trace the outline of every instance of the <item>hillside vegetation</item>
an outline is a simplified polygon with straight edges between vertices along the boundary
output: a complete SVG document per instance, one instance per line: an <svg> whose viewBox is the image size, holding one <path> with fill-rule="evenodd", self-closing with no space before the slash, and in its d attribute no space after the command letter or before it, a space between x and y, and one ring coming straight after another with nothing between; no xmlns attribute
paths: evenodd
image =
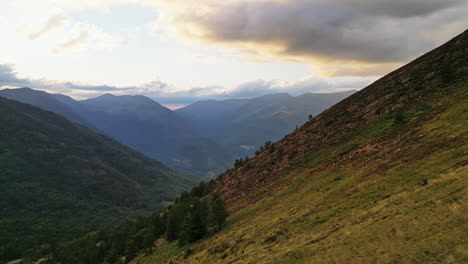
<svg viewBox="0 0 468 264"><path fill-rule="evenodd" d="M87 232L102 227L111 225L136 214L162 208L164 202L173 200L177 194L193 185L195 178L177 174L162 164L126 147L107 137L93 132L82 126L68 121L60 116L35 107L0 97L0 264L4 261L27 256L42 256L62 242L82 235Z"/></svg>
<svg viewBox="0 0 468 264"><path fill-rule="evenodd" d="M467 217L468 151L468 31L444 45L393 72L327 110L300 128L249 160L240 168L231 170L217 178L214 189L227 203L231 215L228 219L226 228L203 241L180 247L175 243L166 242L156 247L153 253L139 255L132 264L179 263L463 263L468 260L467 244L468 224Z"/></svg>

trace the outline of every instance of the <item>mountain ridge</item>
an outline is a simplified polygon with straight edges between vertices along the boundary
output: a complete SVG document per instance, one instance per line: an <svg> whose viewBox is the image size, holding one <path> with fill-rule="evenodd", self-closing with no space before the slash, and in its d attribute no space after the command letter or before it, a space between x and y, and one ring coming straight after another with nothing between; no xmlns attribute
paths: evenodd
<svg viewBox="0 0 468 264"><path fill-rule="evenodd" d="M50 94L43 91L31 89L32 88L22 87L24 88L10 89L6 89L0 90L0 96L10 99L23 102L24 103L37 106L38 107L51 112L62 115L74 122L87 126L91 125L87 122L64 103L63 102L54 100L55 96Z"/></svg>

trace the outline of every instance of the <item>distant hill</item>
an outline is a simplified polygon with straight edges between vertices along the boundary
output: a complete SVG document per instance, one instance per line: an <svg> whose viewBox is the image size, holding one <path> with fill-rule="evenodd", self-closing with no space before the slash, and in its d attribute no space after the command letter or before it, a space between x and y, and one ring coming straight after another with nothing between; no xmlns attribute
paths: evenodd
<svg viewBox="0 0 468 264"><path fill-rule="evenodd" d="M35 107L0 97L0 199L0 261L33 254L55 246L62 241L69 240L99 227L107 226L133 215L161 208L164 201L171 201L178 193L191 187L195 182L195 178L177 174L162 164L124 146L106 136L95 133L80 125L73 123L58 115Z"/></svg>
<svg viewBox="0 0 468 264"><path fill-rule="evenodd" d="M354 93L356 91L348 91L346 92L323 94L314 93L306 94L294 97L288 94L276 94L263 96L250 99L234 99L221 101L211 100L197 102L181 109L176 110L176 113L190 121L191 125L202 135L209 137L225 147L233 154L239 156L252 155L256 149L266 141L276 141L294 130L296 126L301 125L307 121L309 114L316 115L324 110Z"/></svg>
<svg viewBox="0 0 468 264"><path fill-rule="evenodd" d="M231 214L224 229L205 240L180 247L175 243L159 241L152 254L141 254L130 264L185 263L466 263L468 182L468 30L447 43L384 77L333 106L254 157L216 179L214 192L226 200Z"/></svg>
<svg viewBox="0 0 468 264"><path fill-rule="evenodd" d="M64 116L70 120L84 125L98 132L103 133L134 149L163 162L169 166L181 172L197 176L214 177L226 169L231 163L231 157L215 142L199 135L192 129L188 123L173 112L145 96L116 96L109 94L83 101L77 101L67 96L59 94L52 94L27 88L20 89L12 89L0 90L0 95L14 100L33 105Z"/></svg>
<svg viewBox="0 0 468 264"><path fill-rule="evenodd" d="M87 126L91 125L79 115L71 108L67 104L57 100L56 96L43 91L36 90L28 88L20 88L16 89L8 89L0 90L0 96L13 100L19 101L23 103L33 105L43 109L63 116L71 121ZM73 101L74 100L68 97L67 98ZM67 96L63 96L64 98Z"/></svg>
<svg viewBox="0 0 468 264"><path fill-rule="evenodd" d="M162 106L151 99L143 96L116 96L108 94L80 102L83 115L92 125L126 145L157 159L180 171L194 175L214 177L225 169L230 163L230 159L221 147L214 142L197 134L186 121L181 118L172 111Z"/></svg>

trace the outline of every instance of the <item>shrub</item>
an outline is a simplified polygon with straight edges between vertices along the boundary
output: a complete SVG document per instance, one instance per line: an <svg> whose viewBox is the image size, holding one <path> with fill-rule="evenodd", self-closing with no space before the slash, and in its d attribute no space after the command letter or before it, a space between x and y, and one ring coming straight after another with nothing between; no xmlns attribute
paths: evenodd
<svg viewBox="0 0 468 264"><path fill-rule="evenodd" d="M394 117L394 124L399 125L405 123L405 117L403 113L399 112L397 112Z"/></svg>

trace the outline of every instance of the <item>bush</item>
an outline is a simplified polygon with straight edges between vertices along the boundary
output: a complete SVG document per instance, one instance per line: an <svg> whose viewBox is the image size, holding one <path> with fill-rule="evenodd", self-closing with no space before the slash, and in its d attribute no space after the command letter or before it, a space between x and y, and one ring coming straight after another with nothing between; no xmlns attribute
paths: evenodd
<svg viewBox="0 0 468 264"><path fill-rule="evenodd" d="M192 249L188 249L185 253L184 258L185 259L189 257L194 251Z"/></svg>
<svg viewBox="0 0 468 264"><path fill-rule="evenodd" d="M405 123L405 117L403 113L399 112L397 112L394 117L394 124L399 125Z"/></svg>

